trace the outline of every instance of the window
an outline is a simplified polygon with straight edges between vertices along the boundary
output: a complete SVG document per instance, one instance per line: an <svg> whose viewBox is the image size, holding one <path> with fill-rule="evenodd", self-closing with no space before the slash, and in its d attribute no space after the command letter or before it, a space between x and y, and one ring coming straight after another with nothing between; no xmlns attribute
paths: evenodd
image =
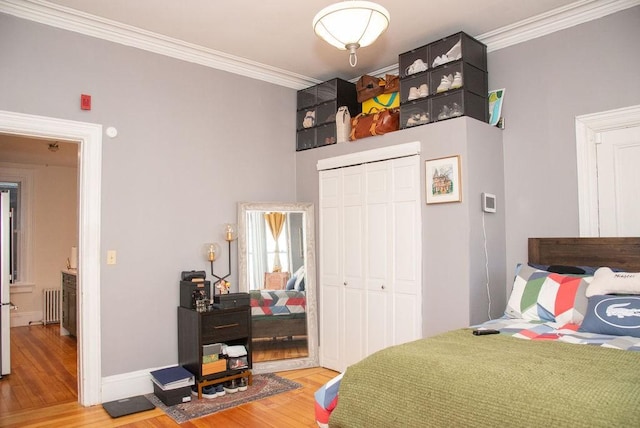
<svg viewBox="0 0 640 428"><path fill-rule="evenodd" d="M278 246L277 251L282 273L283 272L289 272L289 240L288 215L280 234L278 237ZM265 228L265 233L267 254L268 266L268 272L273 272L276 252L276 242L267 224Z"/></svg>
<svg viewBox="0 0 640 428"><path fill-rule="evenodd" d="M11 285L27 285L32 282L31 259L31 247L31 204L33 176L33 170L4 167L0 167L0 189L10 191L10 205L13 212L12 220L11 271Z"/></svg>

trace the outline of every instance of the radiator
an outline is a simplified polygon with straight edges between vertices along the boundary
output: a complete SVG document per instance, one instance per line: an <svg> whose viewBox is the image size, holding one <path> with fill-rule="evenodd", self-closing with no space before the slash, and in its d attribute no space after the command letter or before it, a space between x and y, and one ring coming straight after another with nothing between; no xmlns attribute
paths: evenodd
<svg viewBox="0 0 640 428"><path fill-rule="evenodd" d="M61 316L62 294L62 289L44 289L43 292L44 293L43 300L43 324L46 325L52 323L60 322Z"/></svg>

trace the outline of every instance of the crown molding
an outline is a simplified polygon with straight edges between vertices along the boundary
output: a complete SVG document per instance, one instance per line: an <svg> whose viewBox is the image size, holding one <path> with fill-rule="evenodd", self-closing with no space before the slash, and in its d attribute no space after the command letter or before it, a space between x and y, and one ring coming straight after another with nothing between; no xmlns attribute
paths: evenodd
<svg viewBox="0 0 640 428"><path fill-rule="evenodd" d="M89 14L41 0L3 0L0 4L0 12L44 24L152 52L182 60L287 87L298 90L303 89L321 82L316 79L197 45ZM579 1L477 36L476 38L487 45L488 53L587 22L639 5L640 0L579 0ZM398 63L367 74L378 76L386 73L398 74Z"/></svg>
<svg viewBox="0 0 640 428"><path fill-rule="evenodd" d="M640 5L640 0L581 0L570 4L498 29L476 36L477 39L487 45L487 51L489 52L501 49L543 36L609 15L635 6Z"/></svg>
<svg viewBox="0 0 640 428"><path fill-rule="evenodd" d="M3 0L0 4L0 12L54 27L67 30L156 53L182 60L295 89L302 89L321 82L319 80L253 61L155 33L41 0Z"/></svg>

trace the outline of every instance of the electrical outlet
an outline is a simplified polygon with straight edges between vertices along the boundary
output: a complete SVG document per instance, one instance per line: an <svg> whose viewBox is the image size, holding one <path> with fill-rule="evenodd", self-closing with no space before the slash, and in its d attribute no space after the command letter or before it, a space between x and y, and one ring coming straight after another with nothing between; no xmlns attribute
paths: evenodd
<svg viewBox="0 0 640 428"><path fill-rule="evenodd" d="M108 250L107 253L107 265L115 265L116 263L116 251L114 250Z"/></svg>

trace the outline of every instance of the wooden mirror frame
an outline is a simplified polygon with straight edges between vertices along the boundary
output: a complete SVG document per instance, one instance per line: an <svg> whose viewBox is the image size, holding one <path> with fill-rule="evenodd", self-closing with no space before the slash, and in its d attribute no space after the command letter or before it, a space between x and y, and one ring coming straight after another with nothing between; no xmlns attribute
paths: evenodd
<svg viewBox="0 0 640 428"><path fill-rule="evenodd" d="M249 293L247 256L246 215L247 211L296 212L304 213L305 241L305 269L306 313L308 356L303 358L297 358L253 363L252 372L257 373L266 373L306 368L319 366L317 303L315 239L314 208L312 203L260 202L238 202L238 259L239 291Z"/></svg>

